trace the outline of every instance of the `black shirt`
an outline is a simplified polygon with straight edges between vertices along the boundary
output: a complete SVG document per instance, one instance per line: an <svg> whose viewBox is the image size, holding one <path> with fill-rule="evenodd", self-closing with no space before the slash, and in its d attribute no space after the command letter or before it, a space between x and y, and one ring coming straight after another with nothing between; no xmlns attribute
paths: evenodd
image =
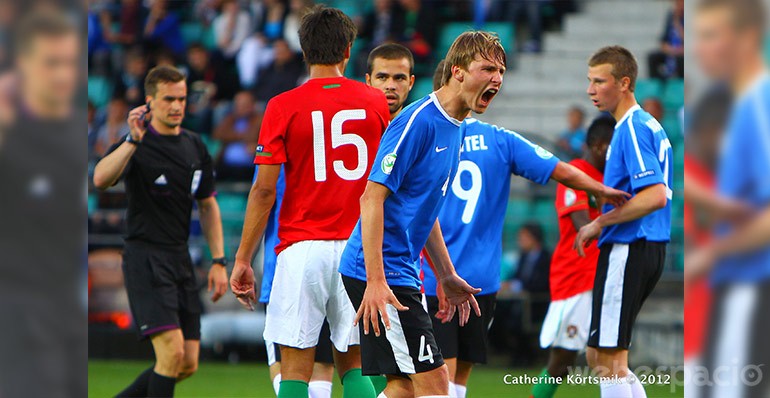
<svg viewBox="0 0 770 398"><path fill-rule="evenodd" d="M179 135L172 136L160 135L150 126L142 141L129 161L122 177L125 181L128 204L127 215L128 233L126 237L127 241L135 240L162 246L177 246L186 245L189 236L191 213L194 200L204 199L213 195L215 191L214 177L211 158L205 146L198 135L183 129ZM108 155L122 144L122 139L108 150Z"/></svg>

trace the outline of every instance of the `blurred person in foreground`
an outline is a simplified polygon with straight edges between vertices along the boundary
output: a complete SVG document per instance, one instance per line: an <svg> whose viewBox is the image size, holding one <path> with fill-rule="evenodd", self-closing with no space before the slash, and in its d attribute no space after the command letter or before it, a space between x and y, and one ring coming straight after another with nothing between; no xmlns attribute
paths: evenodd
<svg viewBox="0 0 770 398"><path fill-rule="evenodd" d="M156 67L149 71L144 83L147 105L132 109L128 115L129 133L113 146L94 168L93 182L98 189L107 189L123 178L128 200L127 218L128 229L123 252L123 274L132 314L140 339L150 338L156 358L155 364L141 373L131 385L119 393L118 397L169 397L174 395L175 384L193 375L197 371L200 342L200 319L202 304L198 295L199 289L187 243L190 233L191 211L196 201L202 227L213 258L208 277L208 290L214 290L211 299L215 303L227 290L227 277L220 212L216 199L212 161L205 146L198 135L182 128L187 91L184 74L172 67Z"/></svg>
<svg viewBox="0 0 770 398"><path fill-rule="evenodd" d="M734 100L722 145L716 173L716 191L729 200L747 203L755 213L745 221L728 211L729 218L718 225L711 243L687 255L685 261L685 281L692 281L709 272L714 294L714 305L710 320L708 343L704 358L706 380L716 382L700 391L714 397L743 397L766 396L770 391L770 380L767 376L767 362L770 358L770 345L765 341L770 325L767 315L770 304L770 181L767 174L770 169L770 75L762 53L767 20L767 10L761 0L703 0L697 4L695 16L695 53L700 66L707 76L727 84L731 89ZM730 370L732 377L719 377L719 371Z"/></svg>
<svg viewBox="0 0 770 398"><path fill-rule="evenodd" d="M636 317L662 275L671 230L672 172L673 153L669 139L660 123L639 107L634 94L638 66L633 54L621 46L608 46L600 49L589 58L587 93L598 110L609 112L617 122L607 155L603 182L608 186L633 193L633 197L622 207L603 206L603 214L581 228L576 236L574 247L585 257L585 248L597 237L600 251L594 281L592 317L586 356L589 366L601 377L610 378L600 382L601 397L646 397L644 387L628 366L628 352Z"/></svg>
<svg viewBox="0 0 770 398"><path fill-rule="evenodd" d="M86 312L80 296L85 287L86 217L85 188L87 148L83 139L84 120L76 118L74 98L79 80L83 39L77 26L61 15L35 12L24 16L19 22L14 33L15 78L3 78L2 89L10 98L3 113L4 123L11 123L0 132L0 181L4 187L0 199L0 219L5 227L0 230L0 251L3 255L0 306L6 326L0 337L0 397L82 397L87 395L86 365L87 361Z"/></svg>

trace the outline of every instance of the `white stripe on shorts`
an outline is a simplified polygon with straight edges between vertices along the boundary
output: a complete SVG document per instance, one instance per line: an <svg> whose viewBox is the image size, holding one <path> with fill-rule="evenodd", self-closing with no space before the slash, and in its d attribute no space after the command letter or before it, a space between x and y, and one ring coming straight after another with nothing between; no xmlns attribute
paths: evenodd
<svg viewBox="0 0 770 398"><path fill-rule="evenodd" d="M607 275L604 284L599 331L599 347L617 347L619 334L621 312L623 301L624 277L626 265L628 258L629 248L629 244L613 244L609 257Z"/></svg>
<svg viewBox="0 0 770 398"><path fill-rule="evenodd" d="M384 330L385 336L389 342L393 350L394 357L398 367L401 372L407 374L412 374L416 373L413 361L410 355L408 346L401 323L398 311L393 305L387 304L386 307L387 314L389 317L391 326L390 330ZM371 329L369 333L373 333Z"/></svg>
<svg viewBox="0 0 770 398"><path fill-rule="evenodd" d="M723 315L722 321L719 327L717 346L713 365L713 369L730 369L735 372L744 372L749 362L750 345L752 340L751 331L751 324L753 320L758 298L758 287L753 284L741 284L730 287L723 300L721 311ZM717 382L711 392L711 398L732 396L736 397L745 396L746 392L744 384L738 380L726 377L727 382Z"/></svg>
<svg viewBox="0 0 770 398"><path fill-rule="evenodd" d="M277 362L276 360L275 349L275 345L272 341L266 340L265 339L265 343L267 355L267 362L268 366L271 366Z"/></svg>

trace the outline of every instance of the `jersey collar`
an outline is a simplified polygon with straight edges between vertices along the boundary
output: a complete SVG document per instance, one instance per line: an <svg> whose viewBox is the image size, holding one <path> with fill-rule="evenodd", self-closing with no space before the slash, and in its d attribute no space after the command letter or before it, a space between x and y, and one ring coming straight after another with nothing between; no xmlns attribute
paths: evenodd
<svg viewBox="0 0 770 398"><path fill-rule="evenodd" d="M641 109L640 104L636 104L630 108L616 124L615 126L616 130L621 124L625 122L626 119L630 116L636 111Z"/></svg>
<svg viewBox="0 0 770 398"><path fill-rule="evenodd" d="M437 98L434 91L429 96L436 106L437 108L447 120L456 125L459 126L463 123L460 121L450 116L443 108Z"/></svg>

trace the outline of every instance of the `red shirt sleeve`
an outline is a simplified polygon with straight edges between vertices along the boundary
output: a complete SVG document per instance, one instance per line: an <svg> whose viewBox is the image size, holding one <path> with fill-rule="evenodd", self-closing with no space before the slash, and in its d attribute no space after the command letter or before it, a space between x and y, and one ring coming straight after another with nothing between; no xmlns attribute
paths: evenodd
<svg viewBox="0 0 770 398"><path fill-rule="evenodd" d="M254 162L256 164L281 164L287 161L285 143L286 133L288 129L288 118L284 117L280 104L271 99L268 103L262 123L259 136Z"/></svg>
<svg viewBox="0 0 770 398"><path fill-rule="evenodd" d="M584 191L572 189L558 183L556 195L556 209L559 217L563 217L577 211L586 210L590 209L588 194Z"/></svg>

